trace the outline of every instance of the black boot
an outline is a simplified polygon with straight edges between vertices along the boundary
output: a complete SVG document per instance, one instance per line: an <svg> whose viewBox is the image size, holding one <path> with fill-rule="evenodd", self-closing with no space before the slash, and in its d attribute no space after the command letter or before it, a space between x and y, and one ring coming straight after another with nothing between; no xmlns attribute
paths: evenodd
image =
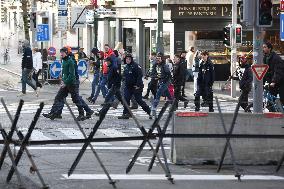
<svg viewBox="0 0 284 189"><path fill-rule="evenodd" d="M94 111L92 109L91 111L86 113L85 119L90 119L91 117L94 113Z"/></svg>
<svg viewBox="0 0 284 189"><path fill-rule="evenodd" d="M118 119L129 119L131 116L128 114L123 114L123 115L118 117Z"/></svg>

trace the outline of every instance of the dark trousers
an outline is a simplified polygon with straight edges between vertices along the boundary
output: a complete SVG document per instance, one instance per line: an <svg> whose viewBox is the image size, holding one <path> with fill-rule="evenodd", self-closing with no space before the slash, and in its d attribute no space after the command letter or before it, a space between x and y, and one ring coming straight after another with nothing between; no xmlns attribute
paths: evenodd
<svg viewBox="0 0 284 189"><path fill-rule="evenodd" d="M186 81L184 80L181 86L182 97L183 96L185 95L185 89Z"/></svg>
<svg viewBox="0 0 284 189"><path fill-rule="evenodd" d="M124 92L124 97L128 105L130 104L130 100L132 96L134 97L136 101L142 108L146 113L150 115L151 111L150 107L146 104L146 102L142 100L142 91L141 89L137 90L133 89L128 89L130 88L125 87ZM126 107L124 107L123 114L125 114L129 113Z"/></svg>
<svg viewBox="0 0 284 189"><path fill-rule="evenodd" d="M108 111L112 104L112 103L115 96L123 105L122 101L122 97L120 89L121 86L112 86L108 91L106 96L105 99L103 108L99 111L101 113L99 114L104 114Z"/></svg>
<svg viewBox="0 0 284 189"><path fill-rule="evenodd" d="M242 90L242 92L240 98L239 96L240 105L245 111L248 105L248 96L250 92L251 89L246 89Z"/></svg>
<svg viewBox="0 0 284 189"><path fill-rule="evenodd" d="M195 101L194 99L195 107L199 109L200 107L200 96L202 96L206 103L207 104L209 105L209 109L213 109L213 92L212 87L198 87L198 89L195 95Z"/></svg>
<svg viewBox="0 0 284 189"><path fill-rule="evenodd" d="M174 95L175 99L177 99L179 101L187 101L187 99L182 96L181 91L182 86L180 85L175 85L174 83Z"/></svg>
<svg viewBox="0 0 284 189"><path fill-rule="evenodd" d="M32 78L36 81L36 87L40 87L41 89L42 86L40 82L39 84L38 78L41 73L41 68L37 73L33 72Z"/></svg>
<svg viewBox="0 0 284 189"><path fill-rule="evenodd" d="M68 95L70 92L73 103L75 103L78 109L80 115L84 115L84 112L82 100L83 100L79 95L78 90L76 84L68 86L62 87L61 87L57 93L52 107L50 113L53 114L61 115L64 105L64 100Z"/></svg>
<svg viewBox="0 0 284 189"><path fill-rule="evenodd" d="M153 95L155 99L157 91L158 80L153 79L152 78L148 84L147 92L145 96L149 96L150 92L150 90Z"/></svg>

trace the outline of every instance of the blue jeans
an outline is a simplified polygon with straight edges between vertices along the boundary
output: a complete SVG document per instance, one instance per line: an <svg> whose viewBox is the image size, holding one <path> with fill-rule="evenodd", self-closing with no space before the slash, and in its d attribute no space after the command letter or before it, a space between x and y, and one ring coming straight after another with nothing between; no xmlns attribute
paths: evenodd
<svg viewBox="0 0 284 189"><path fill-rule="evenodd" d="M153 104L153 108L156 109L159 103L160 99L161 96L164 95L170 100L172 100L172 98L170 94L168 89L169 85L169 83L160 83L158 87L158 88L155 99L154 100Z"/></svg>
<svg viewBox="0 0 284 189"><path fill-rule="evenodd" d="M97 99L100 93L101 90L102 92L102 94L105 99L105 95L106 96L108 90L107 89L106 85L107 81L107 75L101 75L99 84L95 93L94 98L93 96L92 100L94 103Z"/></svg>
<svg viewBox="0 0 284 189"><path fill-rule="evenodd" d="M99 79L99 73L97 73L99 72L95 73L93 78L92 85L92 89L91 96L89 97L93 98L95 94L97 85L98 85Z"/></svg>
<svg viewBox="0 0 284 189"><path fill-rule="evenodd" d="M32 74L31 76L32 72L32 69L28 69L24 68L23 70L22 68L22 80L21 78L22 84L22 93L24 93L25 95L26 91L26 84L27 84L33 88L35 90L36 90L36 86L32 83Z"/></svg>

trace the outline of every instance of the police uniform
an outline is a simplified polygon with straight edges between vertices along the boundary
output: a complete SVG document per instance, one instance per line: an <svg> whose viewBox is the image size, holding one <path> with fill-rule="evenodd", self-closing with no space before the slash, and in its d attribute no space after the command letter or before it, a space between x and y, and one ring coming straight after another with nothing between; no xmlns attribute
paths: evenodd
<svg viewBox="0 0 284 189"><path fill-rule="evenodd" d="M198 88L196 93L194 103L195 101L195 110L198 111L199 111L200 107L200 96L202 96L205 101L209 106L209 111L212 112L214 111L213 106L213 92L212 88L214 81L215 75L214 70L214 66L211 60L208 58L206 62L202 61L200 65L199 70L197 82Z"/></svg>
<svg viewBox="0 0 284 189"><path fill-rule="evenodd" d="M132 62L128 64L125 65L123 74L125 78L125 79L124 97L129 106L131 97L134 96L134 97L137 102L148 115L150 115L151 111L150 107L146 104L146 102L142 100L142 96L143 88L144 87L142 77L143 77L141 67L132 60ZM124 116L129 114L128 110L124 107L123 114Z"/></svg>

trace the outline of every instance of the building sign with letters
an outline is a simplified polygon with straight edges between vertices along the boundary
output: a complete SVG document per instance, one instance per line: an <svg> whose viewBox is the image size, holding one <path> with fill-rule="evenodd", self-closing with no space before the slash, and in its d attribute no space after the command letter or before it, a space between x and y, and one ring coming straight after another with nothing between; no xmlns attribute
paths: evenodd
<svg viewBox="0 0 284 189"><path fill-rule="evenodd" d="M232 6L231 4L185 4L183 5L171 6L171 18L174 19L179 19L198 18L222 18L229 19L231 18ZM280 8L279 4L274 4L273 7L273 16L275 17L279 17ZM240 7L238 7L238 18L240 15Z"/></svg>

